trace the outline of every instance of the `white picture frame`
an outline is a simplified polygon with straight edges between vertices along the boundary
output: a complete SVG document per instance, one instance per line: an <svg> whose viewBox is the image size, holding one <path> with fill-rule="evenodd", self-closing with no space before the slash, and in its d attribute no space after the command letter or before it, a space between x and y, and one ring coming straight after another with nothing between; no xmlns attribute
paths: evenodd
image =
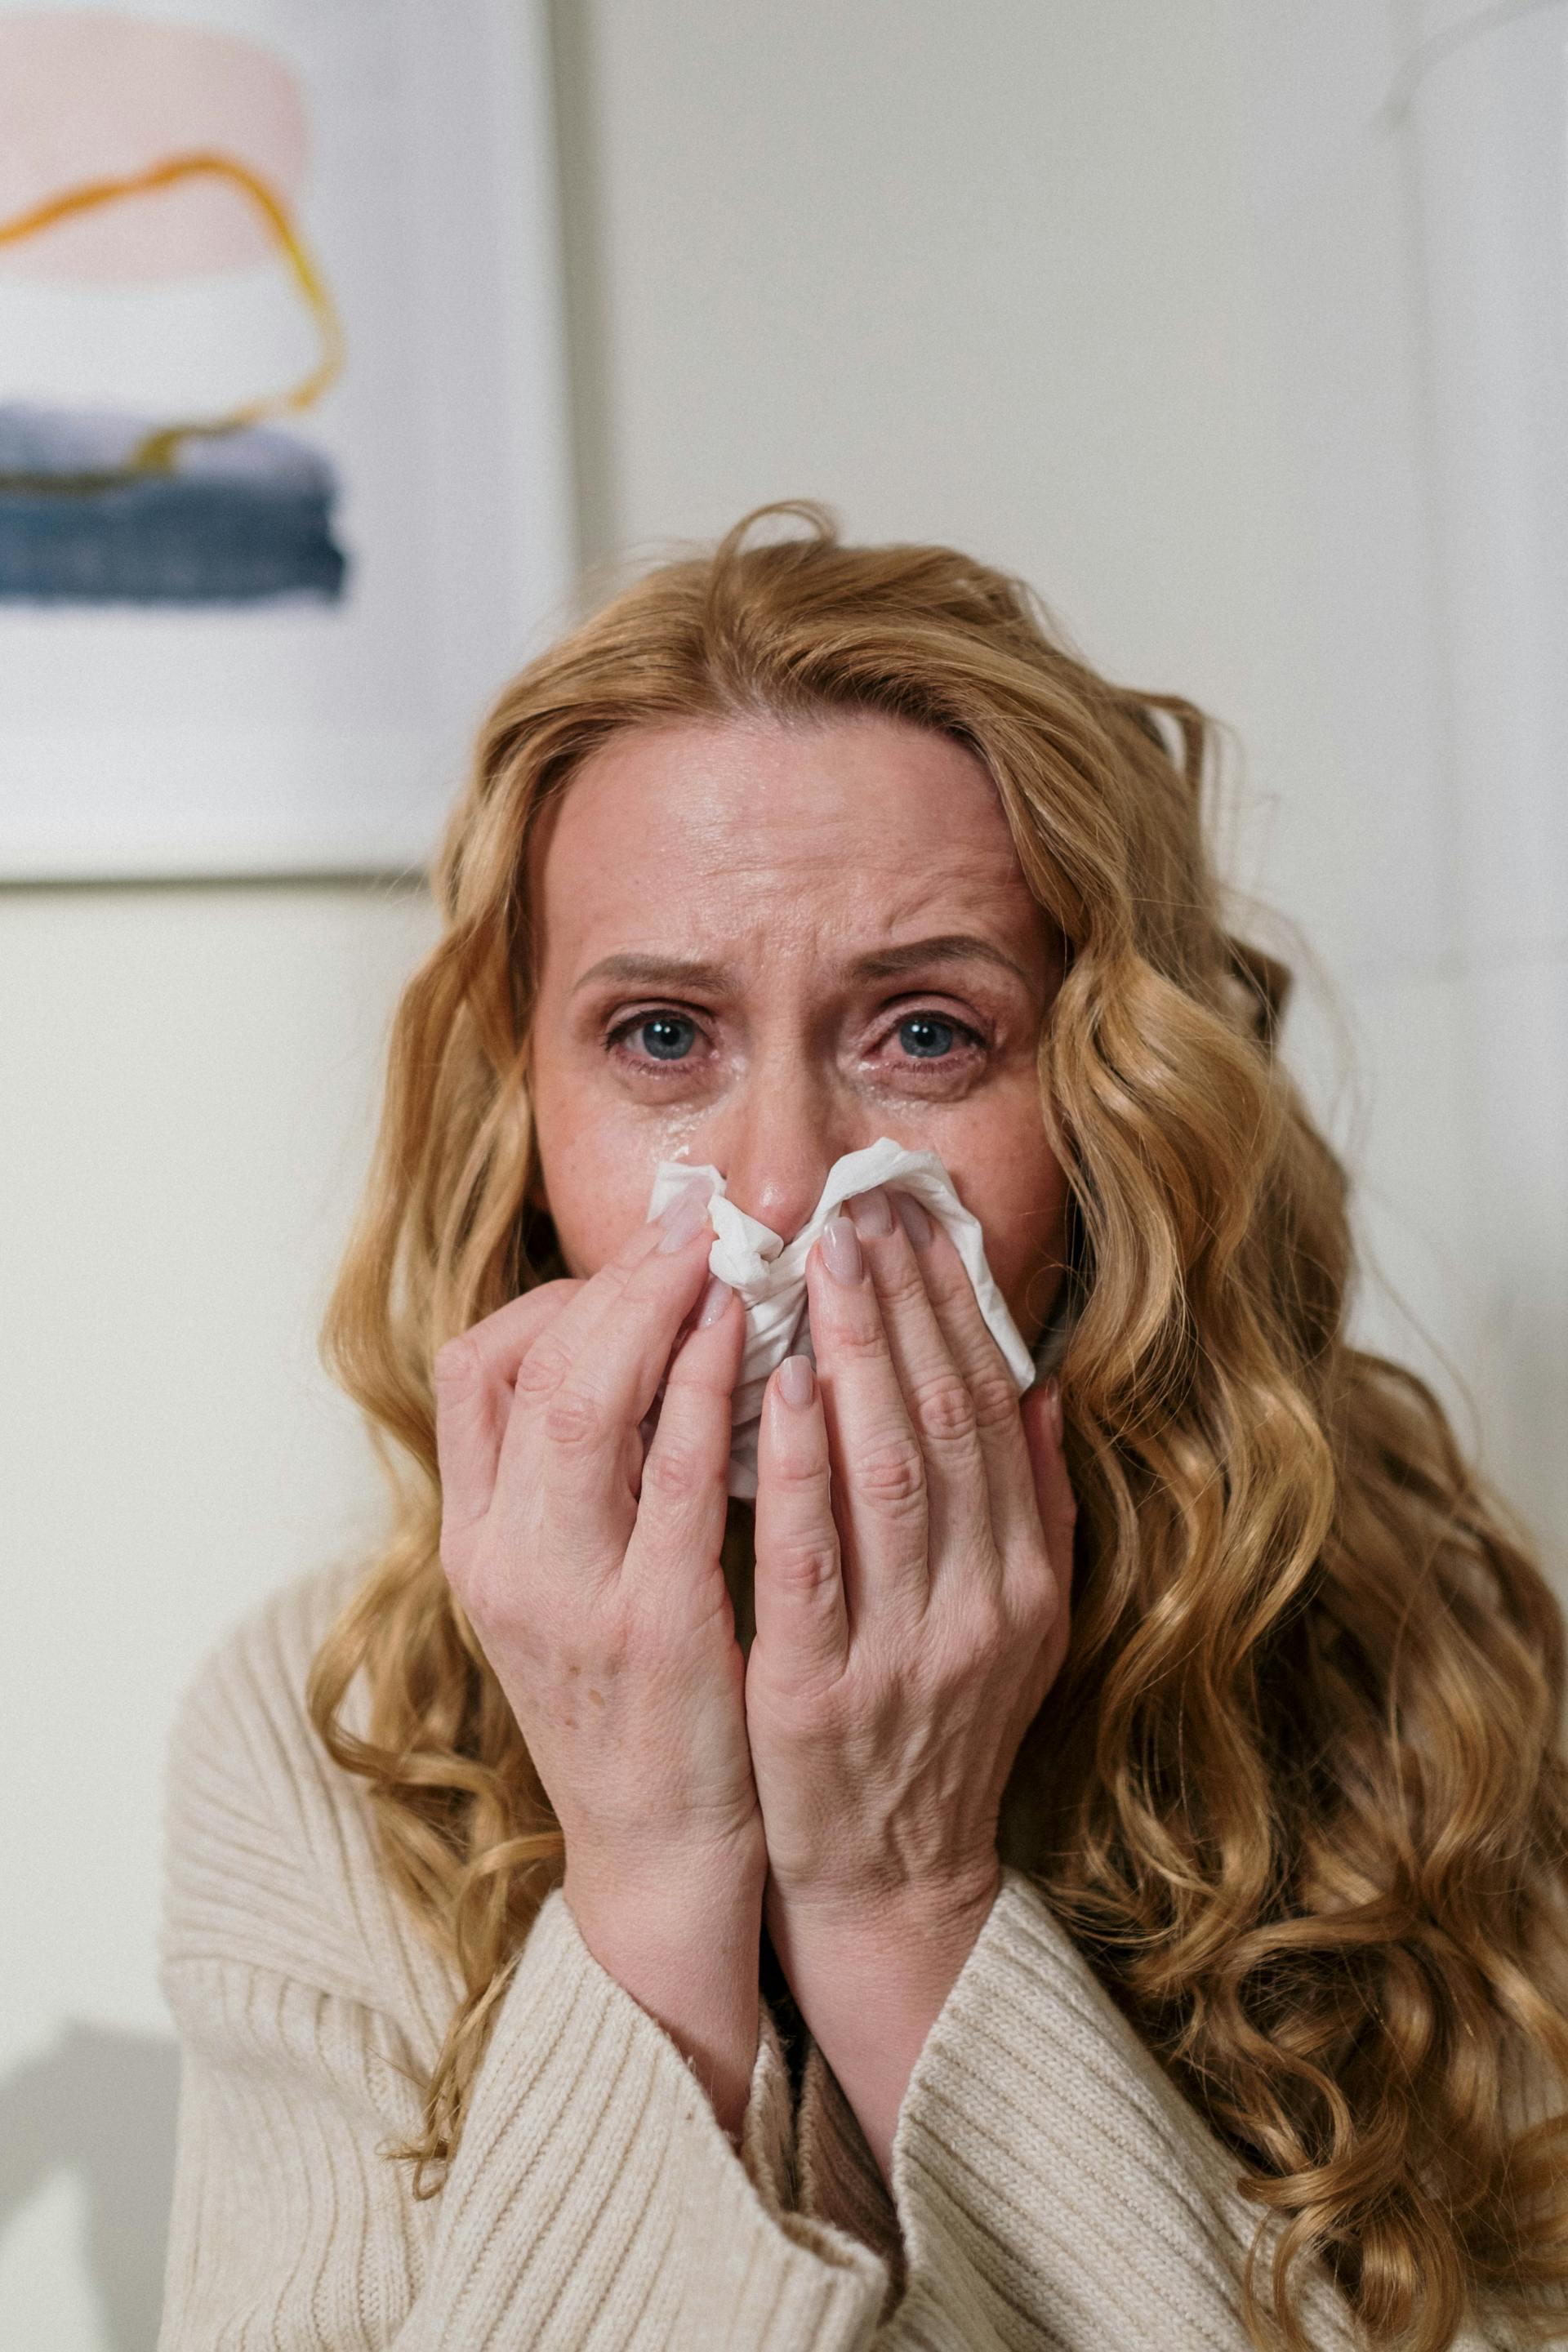
<svg viewBox="0 0 1568 2352"><path fill-rule="evenodd" d="M37 62L27 100L42 155L72 154L82 215L27 231L28 267L0 243L0 879L16 882L402 873L426 865L486 702L556 619L572 579L570 470L547 43L540 0L147 0L43 8L0 0L0 35ZM149 498L166 513L206 467L232 478L247 449L328 481L334 590L315 572L258 589L245 555L211 587L201 541L190 563L181 530L122 553L94 514L93 434L121 434L103 479L115 490L131 462L120 422L224 418L263 385L301 381L326 348L268 215L255 232L266 248L246 259L241 216L273 183L241 152L231 188L205 187L203 127L221 117L221 153L253 144L303 160L292 198L294 232L341 321L343 365L305 410L183 440ZM129 274L102 238L89 249L79 220L136 207L146 219ZM137 188L116 208L91 192L134 178L138 152L174 153L193 185ZM0 226L47 199L14 141L0 166ZM88 469L71 455L68 499L28 469L87 433ZM81 119L82 55L113 92ZM86 252L39 266L48 234ZM165 93L187 72L189 123ZM154 227L172 257L147 274ZM47 109L78 110L57 137ZM132 25L141 47L105 48Z"/></svg>

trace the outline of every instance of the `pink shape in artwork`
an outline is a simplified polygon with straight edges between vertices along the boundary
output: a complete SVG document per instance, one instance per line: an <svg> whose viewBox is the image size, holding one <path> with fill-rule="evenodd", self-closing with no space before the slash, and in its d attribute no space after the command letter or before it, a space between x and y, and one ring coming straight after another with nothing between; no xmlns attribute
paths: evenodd
<svg viewBox="0 0 1568 2352"><path fill-rule="evenodd" d="M124 177L176 155L216 151L250 168L287 199L298 192L308 153L306 110L300 85L284 59L245 39L194 27L95 14L38 13L0 16L0 225L85 182ZM272 260L276 247L264 224L240 191L218 179L202 179L104 205L0 248L0 272L19 277L95 282L174 278L252 267Z"/></svg>

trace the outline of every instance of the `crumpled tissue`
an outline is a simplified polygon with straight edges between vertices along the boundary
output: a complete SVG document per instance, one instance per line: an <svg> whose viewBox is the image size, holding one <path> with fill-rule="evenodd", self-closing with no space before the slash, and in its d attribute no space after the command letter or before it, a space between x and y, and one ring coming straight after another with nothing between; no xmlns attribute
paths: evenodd
<svg viewBox="0 0 1568 2352"><path fill-rule="evenodd" d="M811 1245L844 1202L878 1185L892 1184L917 1199L951 1236L971 1279L983 1315L1022 1393L1037 1380L1036 1362L1017 1328L987 1264L981 1223L960 1202L940 1155L929 1150L911 1150L885 1137L834 1163L813 1214L789 1243L727 1199L725 1179L713 1166L664 1160L658 1169L648 1203L650 1220L695 1179L710 1184L709 1211L716 1236L709 1257L710 1271L737 1290L745 1307L748 1330L732 1402L732 1444L728 1492L753 1499L757 1491L757 1439L763 1392L772 1371L792 1352L811 1356L805 1267Z"/></svg>

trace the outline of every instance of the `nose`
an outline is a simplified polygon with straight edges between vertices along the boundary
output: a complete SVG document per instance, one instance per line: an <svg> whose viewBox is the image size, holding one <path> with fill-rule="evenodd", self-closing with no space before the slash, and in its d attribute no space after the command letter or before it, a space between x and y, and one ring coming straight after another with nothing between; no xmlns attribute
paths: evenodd
<svg viewBox="0 0 1568 2352"><path fill-rule="evenodd" d="M839 1157L872 1138L850 1132L845 1107L836 1101L832 1087L800 1055L789 1055L775 1062L761 1058L728 1100L704 1136L701 1154L724 1173L728 1198L789 1242L806 1222L819 1200L829 1169Z"/></svg>

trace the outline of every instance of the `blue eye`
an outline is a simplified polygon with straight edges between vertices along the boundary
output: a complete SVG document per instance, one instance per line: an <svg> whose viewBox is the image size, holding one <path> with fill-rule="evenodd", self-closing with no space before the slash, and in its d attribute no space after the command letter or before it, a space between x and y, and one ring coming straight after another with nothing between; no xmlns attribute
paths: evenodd
<svg viewBox="0 0 1568 2352"><path fill-rule="evenodd" d="M636 1025L633 1034L642 1041L651 1058L666 1061L680 1060L689 1052L696 1034L695 1024L683 1016L663 1013L648 1017Z"/></svg>
<svg viewBox="0 0 1568 2352"><path fill-rule="evenodd" d="M915 1059L940 1059L952 1050L957 1025L929 1015L909 1016L900 1023L897 1034L905 1048Z"/></svg>

